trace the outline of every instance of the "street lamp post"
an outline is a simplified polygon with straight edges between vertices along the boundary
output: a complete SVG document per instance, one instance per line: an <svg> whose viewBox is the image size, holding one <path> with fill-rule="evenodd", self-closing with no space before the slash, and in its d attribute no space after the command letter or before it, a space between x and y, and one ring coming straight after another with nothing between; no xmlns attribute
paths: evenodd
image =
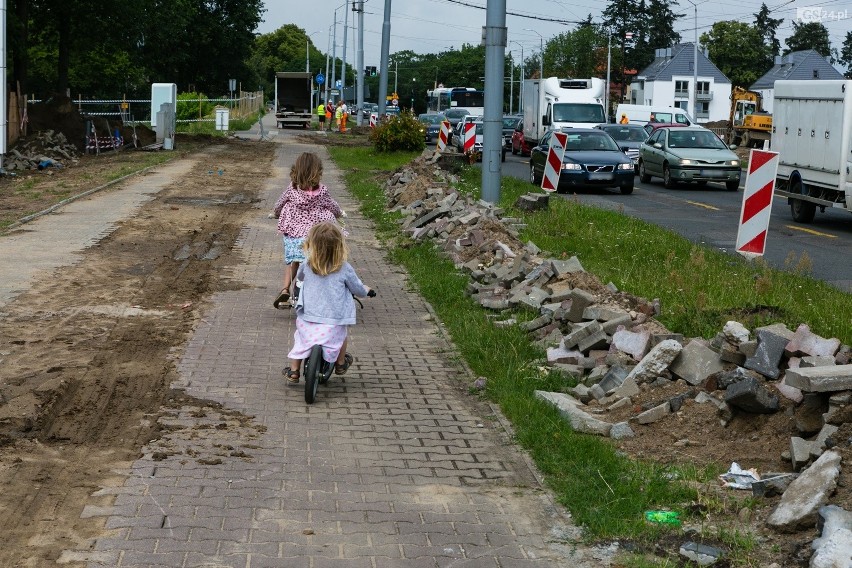
<svg viewBox="0 0 852 568"><path fill-rule="evenodd" d="M540 37L540 79L544 80L544 75L543 60L544 56L543 47L543 37L540 33L535 30L526 28L524 31L530 31L534 33Z"/></svg>
<svg viewBox="0 0 852 568"><path fill-rule="evenodd" d="M693 119L697 121L698 119L697 81L698 54L697 41L697 5L692 0L688 0L694 9L694 38L693 61L693 90L692 97Z"/></svg>
<svg viewBox="0 0 852 568"><path fill-rule="evenodd" d="M612 34L608 29L608 40L607 63L607 69L605 89L604 98L604 104L607 122L609 121L609 115L610 113L609 108L610 86L611 55L611 42Z"/></svg>
<svg viewBox="0 0 852 568"><path fill-rule="evenodd" d="M522 44L514 40L510 40L510 43L514 43L518 45L521 49L521 74L519 80L519 87L518 108L519 112L522 112L523 106L523 82L525 78L524 61L524 48Z"/></svg>
<svg viewBox="0 0 852 568"><path fill-rule="evenodd" d="M322 30L319 30L306 35L306 73L310 73L310 60L309 58L310 54L309 49L310 41L310 37L320 32ZM318 105L314 104L313 96L313 81L311 81L311 102L312 108Z"/></svg>

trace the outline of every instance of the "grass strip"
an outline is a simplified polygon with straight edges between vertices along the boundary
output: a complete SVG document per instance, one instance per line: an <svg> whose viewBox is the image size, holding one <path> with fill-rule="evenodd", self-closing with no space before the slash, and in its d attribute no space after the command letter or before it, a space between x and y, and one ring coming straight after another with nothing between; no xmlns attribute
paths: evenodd
<svg viewBox="0 0 852 568"><path fill-rule="evenodd" d="M647 525L643 520L643 511L663 507L679 507L696 498L695 492L670 480L686 474L651 463L633 461L618 453L608 441L574 432L553 407L534 398L534 390L561 391L570 383L538 364L544 354L518 328L497 328L491 324L484 311L465 294L467 277L459 271L429 243L411 245L398 239L397 215L387 212L382 185L389 172L413 158L412 153L378 154L367 148L329 147L332 157L345 174L349 189L362 202L362 210L376 225L380 238L387 244L390 258L406 268L419 292L431 303L459 351L475 374L488 377L486 395L497 403L514 427L517 441L528 450L559 499L592 537L654 538L662 528ZM703 477L710 474L691 472L692 477ZM371 170L365 170L362 164L370 164Z"/></svg>

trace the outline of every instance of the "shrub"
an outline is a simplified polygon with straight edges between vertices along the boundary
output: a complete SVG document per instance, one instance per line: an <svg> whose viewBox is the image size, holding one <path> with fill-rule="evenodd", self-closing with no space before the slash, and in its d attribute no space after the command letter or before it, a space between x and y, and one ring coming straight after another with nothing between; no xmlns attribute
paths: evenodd
<svg viewBox="0 0 852 568"><path fill-rule="evenodd" d="M202 93L188 92L178 94L178 101L176 107L176 120L186 120L197 119L212 114L214 110L214 105L208 101L204 100L208 97ZM199 113L199 105L201 108Z"/></svg>
<svg viewBox="0 0 852 568"><path fill-rule="evenodd" d="M422 151L425 147L424 127L411 112L403 112L377 125L371 132L370 139L378 151Z"/></svg>

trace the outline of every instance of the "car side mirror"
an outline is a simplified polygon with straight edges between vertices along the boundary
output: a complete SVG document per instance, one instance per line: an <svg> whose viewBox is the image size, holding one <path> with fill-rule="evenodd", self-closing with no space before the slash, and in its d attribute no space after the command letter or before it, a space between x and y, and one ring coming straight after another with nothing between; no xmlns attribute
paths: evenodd
<svg viewBox="0 0 852 568"><path fill-rule="evenodd" d="M663 147L663 145L661 143L657 142L653 144L653 147L658 149L662 149Z"/></svg>
<svg viewBox="0 0 852 568"><path fill-rule="evenodd" d="M738 146L734 144L731 144L728 146L730 150L735 150Z"/></svg>
<svg viewBox="0 0 852 568"><path fill-rule="evenodd" d="M543 126L548 126L552 123L551 122L547 116L548 115L543 115L542 118L542 122L541 122Z"/></svg>

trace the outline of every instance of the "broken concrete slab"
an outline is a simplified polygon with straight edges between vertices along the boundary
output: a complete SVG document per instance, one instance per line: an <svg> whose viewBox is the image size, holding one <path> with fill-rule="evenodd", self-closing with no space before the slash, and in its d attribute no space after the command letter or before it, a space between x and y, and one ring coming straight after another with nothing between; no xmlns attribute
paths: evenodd
<svg viewBox="0 0 852 568"><path fill-rule="evenodd" d="M613 425L610 431L610 438L617 440L634 437L635 433L630 426L628 422L620 422Z"/></svg>
<svg viewBox="0 0 852 568"><path fill-rule="evenodd" d="M571 274L579 272L585 272L579 260L575 255L566 260L559 260L553 259L550 261L553 271L557 277L567 274Z"/></svg>
<svg viewBox="0 0 852 568"><path fill-rule="evenodd" d="M654 346L648 354L644 356L627 377L633 378L637 384L653 381L663 373L677 356L684 347L678 341L671 339L667 339Z"/></svg>
<svg viewBox="0 0 852 568"><path fill-rule="evenodd" d="M591 293L581 289L576 288L571 291L571 306L566 318L572 322L579 322L583 321L583 313L586 308L596 302L596 297Z"/></svg>
<svg viewBox="0 0 852 568"><path fill-rule="evenodd" d="M812 547L814 551L809 564L810 568L838 568L852 565L852 513L834 505L829 505L819 508L819 520L818 524L821 528L821 536L812 542Z"/></svg>
<svg viewBox="0 0 852 568"><path fill-rule="evenodd" d="M691 340L683 349L673 362L669 368L673 374L683 379L693 386L702 385L709 376L723 371L724 367L717 353L698 340Z"/></svg>
<svg viewBox="0 0 852 568"><path fill-rule="evenodd" d="M635 331L629 331L623 328L619 328L613 335L612 340L612 345L618 350L628 354L636 360L641 360L648 351L651 337L651 333L647 330Z"/></svg>
<svg viewBox="0 0 852 568"><path fill-rule="evenodd" d="M728 321L723 328L722 333L727 341L737 345L749 340L750 336L749 330L739 322L733 321Z"/></svg>
<svg viewBox="0 0 852 568"><path fill-rule="evenodd" d="M792 338L785 347L785 351L788 356L829 356L833 358L840 348L840 340L835 338L826 339L811 332L810 327L806 324L800 324L797 328Z"/></svg>
<svg viewBox="0 0 852 568"><path fill-rule="evenodd" d="M835 451L827 451L792 483L784 493L778 505L768 518L767 523L770 527L782 532L793 532L815 526L819 508L828 503L829 496L834 492L840 472L841 455Z"/></svg>
<svg viewBox="0 0 852 568"><path fill-rule="evenodd" d="M612 428L612 424L600 420L587 413L580 408L581 403L567 394L543 391L536 390L534 396L549 403L556 407L562 416L568 420L575 431L585 433L608 436Z"/></svg>
<svg viewBox="0 0 852 568"><path fill-rule="evenodd" d="M656 422L662 419L671 413L670 405L669 401L667 401L650 409L636 416L635 419L639 424L648 424Z"/></svg>
<svg viewBox="0 0 852 568"><path fill-rule="evenodd" d="M787 337L782 333L778 333L770 327L764 328L760 328L756 330L757 340L757 349L754 355L747 358L744 367L755 371L769 378L777 378L780 374L779 366L784 353L784 349L789 341Z"/></svg>
<svg viewBox="0 0 852 568"><path fill-rule="evenodd" d="M728 387L725 392L725 402L732 406L748 412L763 414L767 414L777 412L779 408L779 402L778 397L770 393L758 380L753 377L747 377L742 380Z"/></svg>
<svg viewBox="0 0 852 568"><path fill-rule="evenodd" d="M852 364L821 367L815 367L792 369L788 369L786 373L786 383L805 392L831 392L847 390L852 390Z"/></svg>

